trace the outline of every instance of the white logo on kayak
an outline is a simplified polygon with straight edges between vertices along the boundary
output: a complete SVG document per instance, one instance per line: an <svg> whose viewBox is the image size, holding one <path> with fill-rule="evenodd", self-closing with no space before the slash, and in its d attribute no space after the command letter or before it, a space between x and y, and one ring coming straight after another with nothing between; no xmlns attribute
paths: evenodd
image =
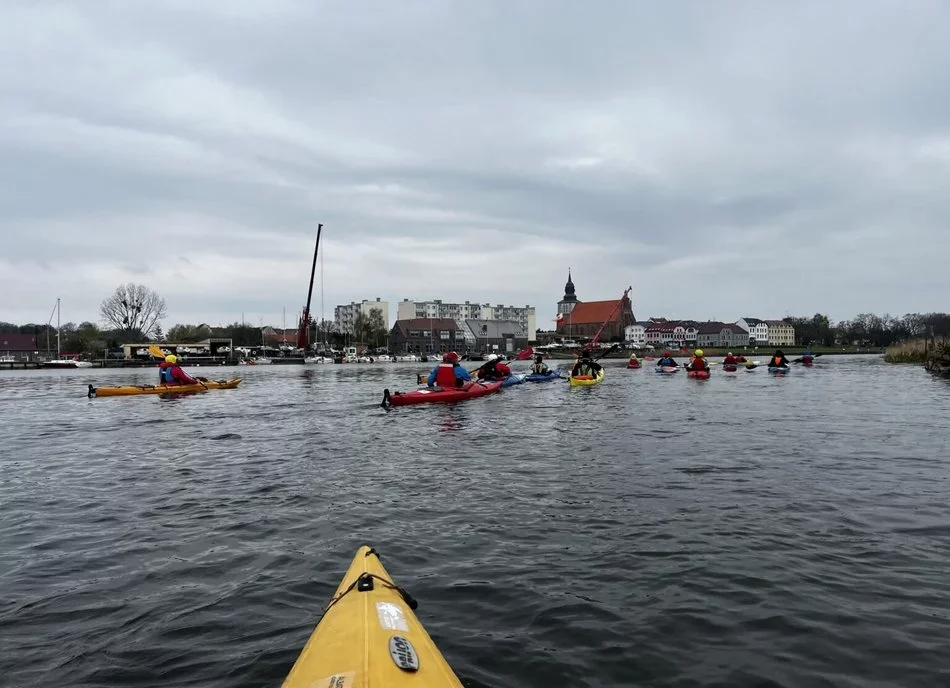
<svg viewBox="0 0 950 688"><path fill-rule="evenodd" d="M376 605L379 622L382 628L390 630L408 631L409 627L404 613L400 606L396 604L388 602L377 602Z"/></svg>

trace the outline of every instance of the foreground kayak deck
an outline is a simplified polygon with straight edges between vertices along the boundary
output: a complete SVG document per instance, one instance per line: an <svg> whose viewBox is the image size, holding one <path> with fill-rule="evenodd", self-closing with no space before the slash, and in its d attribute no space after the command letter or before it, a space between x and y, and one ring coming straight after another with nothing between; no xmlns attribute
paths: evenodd
<svg viewBox="0 0 950 688"><path fill-rule="evenodd" d="M493 381L491 382L470 382L461 387L448 389L438 387L414 390L407 392L396 392L390 393L389 389L385 389L382 404L385 409L391 406L400 406L427 403L451 403L484 396L494 393L501 389L504 381Z"/></svg>
<svg viewBox="0 0 950 688"><path fill-rule="evenodd" d="M232 389L237 387L243 378L234 378L229 380L203 381L197 384L177 385L137 385L95 387L90 384L86 395L90 398L97 397L124 396L148 394L159 394L200 392L212 389Z"/></svg>
<svg viewBox="0 0 950 688"><path fill-rule="evenodd" d="M569 382L571 386L590 386L595 385L603 381L605 376L605 371L602 369L598 371L597 375L593 377L588 375L582 376L569 376Z"/></svg>
<svg viewBox="0 0 950 688"><path fill-rule="evenodd" d="M411 596L393 582L374 549L363 546L358 551L329 604L282 685L282 688L398 688L405 687L434 688L463 688L461 683L413 612L417 605Z"/></svg>

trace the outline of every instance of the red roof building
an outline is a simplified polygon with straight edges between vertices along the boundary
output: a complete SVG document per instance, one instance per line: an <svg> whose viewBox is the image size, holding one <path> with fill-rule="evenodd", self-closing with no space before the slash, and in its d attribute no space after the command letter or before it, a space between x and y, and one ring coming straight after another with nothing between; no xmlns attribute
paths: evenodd
<svg viewBox="0 0 950 688"><path fill-rule="evenodd" d="M35 335L31 334L10 333L8 334L0 334L0 357L11 357L17 360L31 360L38 349Z"/></svg>
<svg viewBox="0 0 950 688"><path fill-rule="evenodd" d="M571 337L594 337L603 325L600 341L622 341L626 327L636 322L629 297L625 296L621 299L601 301L579 302L574 305L570 312L559 319L557 326L558 334Z"/></svg>

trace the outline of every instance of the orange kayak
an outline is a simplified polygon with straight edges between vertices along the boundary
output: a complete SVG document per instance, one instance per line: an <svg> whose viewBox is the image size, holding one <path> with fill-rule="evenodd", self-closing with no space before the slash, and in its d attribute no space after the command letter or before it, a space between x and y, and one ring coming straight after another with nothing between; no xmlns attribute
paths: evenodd
<svg viewBox="0 0 950 688"><path fill-rule="evenodd" d="M243 378L234 378L229 380L201 381L197 384L175 385L138 385L95 387L89 384L87 394L88 398L99 397L151 394L183 393L202 392L211 389L232 389L237 387Z"/></svg>

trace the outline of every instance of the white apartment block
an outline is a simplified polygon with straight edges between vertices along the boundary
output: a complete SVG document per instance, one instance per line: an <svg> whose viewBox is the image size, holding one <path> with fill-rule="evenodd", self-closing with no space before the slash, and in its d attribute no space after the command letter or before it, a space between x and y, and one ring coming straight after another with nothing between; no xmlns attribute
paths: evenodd
<svg viewBox="0 0 950 688"><path fill-rule="evenodd" d="M378 297L373 301L365 300L358 302L352 302L346 305L339 305L334 308L334 324L337 331L341 333L353 333L353 325L357 314L361 312L365 318L369 318L371 310L376 309L381 310L386 331L388 332L390 328L389 315L389 304Z"/></svg>
<svg viewBox="0 0 950 688"><path fill-rule="evenodd" d="M446 303L441 300L423 301L404 300L398 303L397 320L404 320L418 318L450 318L456 320L463 329L465 320L504 320L517 322L525 328L530 342L536 341L536 320L535 307L528 305L524 307L506 306L501 304L493 305L467 301L463 303Z"/></svg>

